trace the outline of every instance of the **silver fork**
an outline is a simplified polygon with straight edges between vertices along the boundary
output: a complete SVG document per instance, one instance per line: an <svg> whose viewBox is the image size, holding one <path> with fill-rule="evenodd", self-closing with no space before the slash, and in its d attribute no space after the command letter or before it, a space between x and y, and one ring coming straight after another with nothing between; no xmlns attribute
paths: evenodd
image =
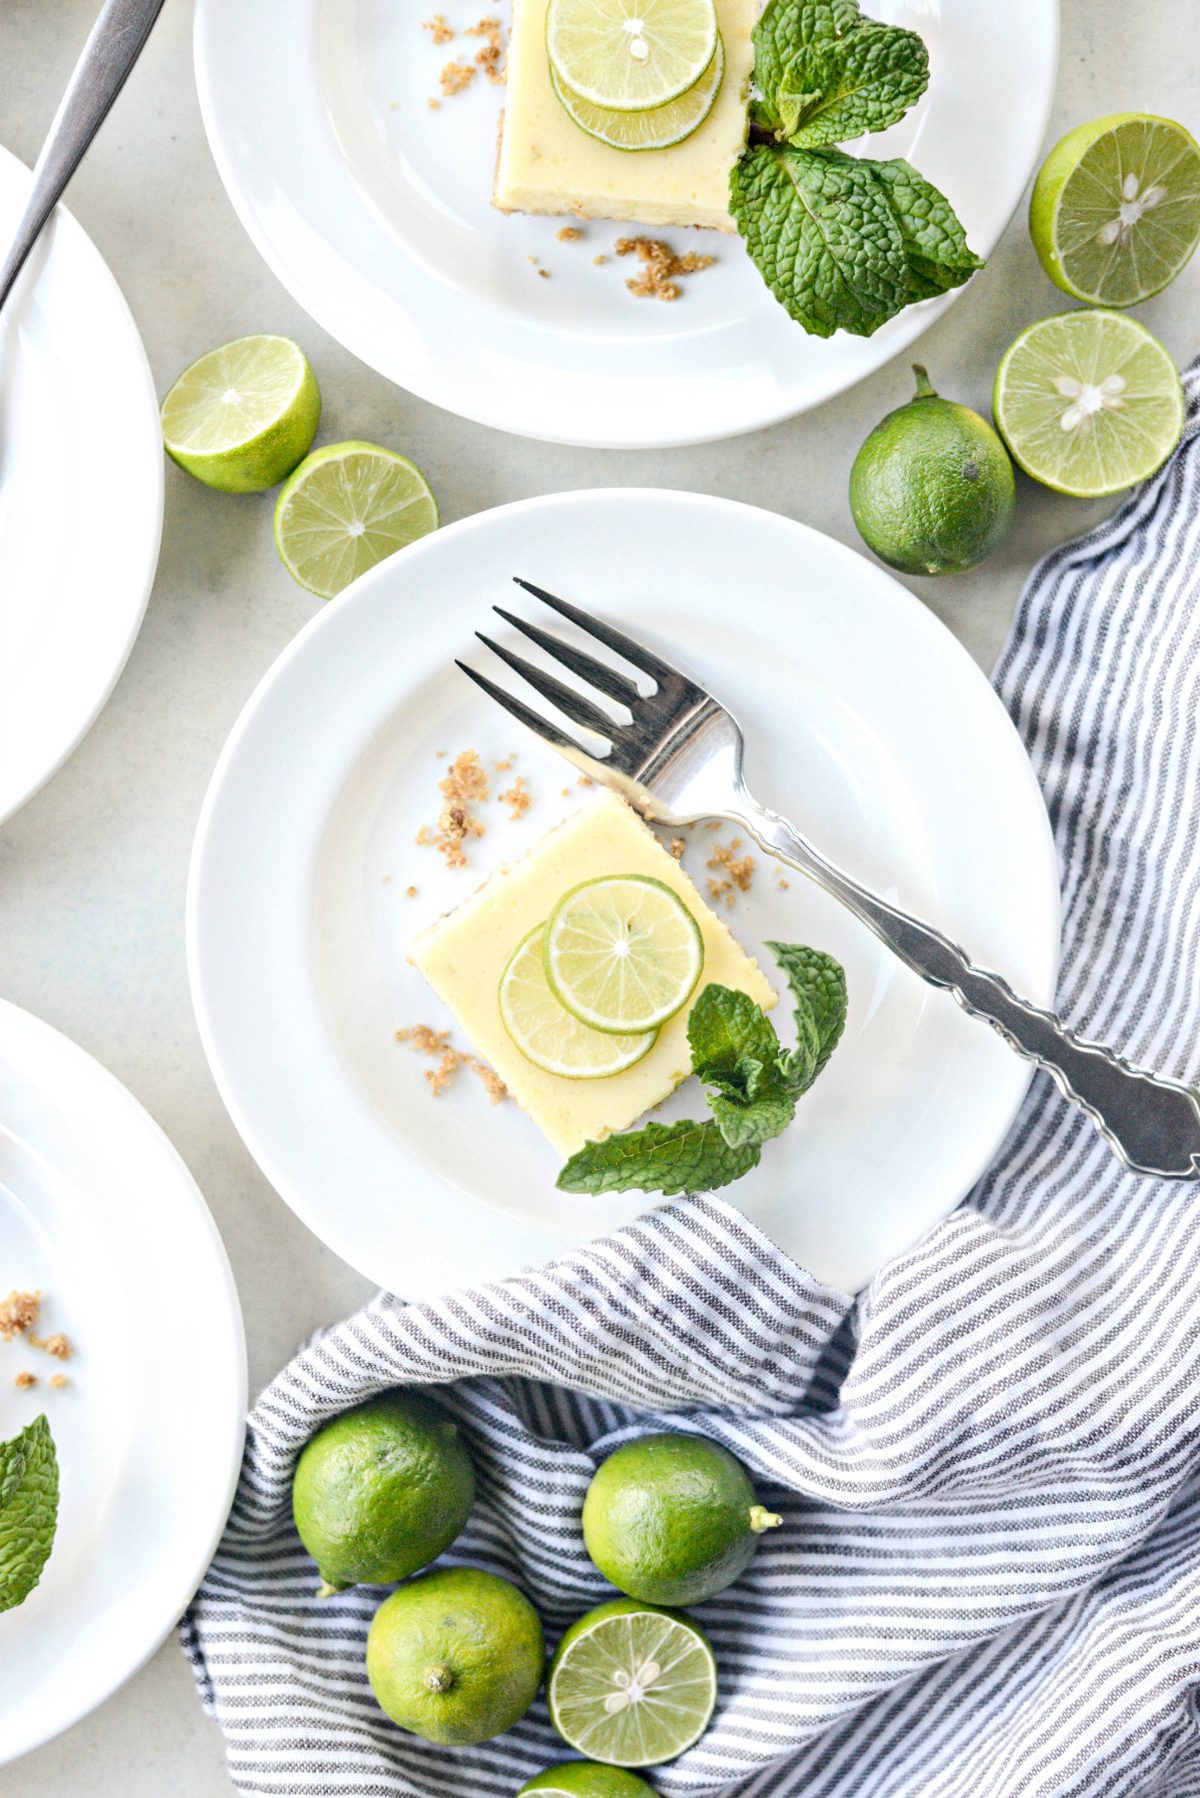
<svg viewBox="0 0 1200 1798"><path fill-rule="evenodd" d="M1123 1162L1134 1171L1163 1178L1200 1179L1200 1094L1184 1084L1135 1067L1107 1047L1080 1039L1051 1014L1018 997L1002 976L980 969L942 932L887 903L823 857L787 820L762 806L750 794L742 777L743 735L733 716L706 690L624 631L516 576L518 585L653 681L655 690L647 696L620 670L497 605L494 609L507 623L603 697L629 713L629 722L482 633L479 639L569 721L609 746L607 753L575 738L461 660L457 666L510 714L593 778L617 790L650 820L675 827L718 817L742 827L764 851L812 878L873 930L902 961L932 985L947 989L969 1014L990 1023L1014 1050L1047 1070L1063 1093L1090 1117Z"/></svg>

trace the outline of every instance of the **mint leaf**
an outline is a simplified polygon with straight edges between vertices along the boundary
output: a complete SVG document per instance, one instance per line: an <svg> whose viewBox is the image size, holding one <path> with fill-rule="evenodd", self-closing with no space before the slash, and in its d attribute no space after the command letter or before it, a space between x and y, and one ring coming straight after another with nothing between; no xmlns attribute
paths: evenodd
<svg viewBox="0 0 1200 1798"><path fill-rule="evenodd" d="M21 1604L36 1586L53 1546L58 1510L58 1470L54 1444L46 1418L43 1414L12 1440L0 1444L0 1613Z"/></svg>
<svg viewBox="0 0 1200 1798"><path fill-rule="evenodd" d="M870 164L848 157L778 145L751 146L731 174L731 212L752 258L777 301L810 333L826 338L839 329L867 337L908 302L908 278L904 240L885 187L874 179Z"/></svg>
<svg viewBox="0 0 1200 1798"><path fill-rule="evenodd" d="M712 1190L735 1181L756 1165L761 1155L757 1145L730 1147L713 1121L697 1123L686 1120L666 1125L652 1123L637 1131L616 1134L598 1142L590 1142L569 1159L555 1183L561 1191L595 1194L632 1189L660 1192L667 1196Z"/></svg>
<svg viewBox="0 0 1200 1798"><path fill-rule="evenodd" d="M788 139L797 147L814 149L832 146L864 133L882 131L900 119L925 91L929 76L928 54L922 39L912 31L865 20L856 29L833 41L804 44L785 67L778 108ZM794 110L784 105L784 89L803 100Z"/></svg>
<svg viewBox="0 0 1200 1798"><path fill-rule="evenodd" d="M964 230L947 198L903 158L871 163L876 180L884 187L904 242L908 274L907 302L935 297L964 282L985 263L968 246Z"/></svg>
<svg viewBox="0 0 1200 1798"><path fill-rule="evenodd" d="M806 1090L823 1070L844 1029L847 1011L847 991L844 969L833 957L807 946L768 942L767 946L783 971L793 995L797 1030L799 1039L795 1072L801 1091Z"/></svg>
<svg viewBox="0 0 1200 1798"><path fill-rule="evenodd" d="M752 32L755 55L753 84L760 95L750 106L751 122L775 133L781 125L777 96L785 83L785 72L798 51L808 44L834 41L859 25L858 0L770 0Z"/></svg>
<svg viewBox="0 0 1200 1798"><path fill-rule="evenodd" d="M713 1117L726 1143L733 1149L759 1144L781 1133L794 1118L795 1099L780 1069L781 1047L772 1024L759 1005L745 993L713 983L704 988L689 1017L688 1030L694 1072L709 1089L709 1102Z"/></svg>

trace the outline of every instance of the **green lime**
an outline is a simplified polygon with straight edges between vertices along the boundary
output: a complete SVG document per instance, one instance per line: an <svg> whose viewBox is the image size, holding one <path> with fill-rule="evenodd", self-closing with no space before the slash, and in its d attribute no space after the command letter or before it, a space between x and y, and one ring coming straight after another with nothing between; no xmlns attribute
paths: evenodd
<svg viewBox="0 0 1200 1798"><path fill-rule="evenodd" d="M691 136L711 113L724 77L725 63L723 43L719 33L712 61L700 80L677 99L650 110L620 111L595 105L565 87L551 65L551 83L557 98L575 123L591 136L613 148L631 152L669 148Z"/></svg>
<svg viewBox="0 0 1200 1798"><path fill-rule="evenodd" d="M417 1392L386 1393L331 1420L310 1440L299 1457L293 1483L293 1511L298 1534L317 1564L326 1592L358 1583L388 1583L405 1579L444 1552L464 1528L475 1500L475 1478L471 1459L454 1422L438 1407Z"/></svg>
<svg viewBox="0 0 1200 1798"><path fill-rule="evenodd" d="M1119 113L1080 125L1056 143L1039 171L1031 196L1029 220L1032 239L1046 274L1059 288L1080 301L1108 307L1128 307L1164 289L1179 273L1200 242L1200 147L1182 125L1151 114Z"/></svg>
<svg viewBox="0 0 1200 1798"><path fill-rule="evenodd" d="M571 1762L547 1769L522 1786L516 1798L526 1798L527 1794L541 1793L544 1798L655 1798L652 1788L642 1779L629 1771L589 1762Z"/></svg>
<svg viewBox="0 0 1200 1798"><path fill-rule="evenodd" d="M1090 499L1117 493L1148 477L1165 461L1180 439L1184 422L1184 402L1179 374L1162 344L1139 323L1120 313L1082 310L1051 316L1027 328L1006 352L996 375L993 404L997 424L1016 462L1034 479L1056 491Z"/></svg>
<svg viewBox="0 0 1200 1798"><path fill-rule="evenodd" d="M619 1035L589 1028L564 1009L550 987L546 976L543 949L544 925L538 925L522 939L502 974L498 995L501 1018L510 1037L526 1058L549 1073L572 1079L600 1079L623 1071L643 1059L658 1038L656 1029L634 1035Z"/></svg>
<svg viewBox="0 0 1200 1798"><path fill-rule="evenodd" d="M623 1593L651 1604L688 1605L707 1600L737 1579L752 1560L763 1532L780 1525L780 1518L759 1505L750 1478L740 1461L718 1443L685 1434L657 1434L635 1440L616 1450L599 1467L587 1491L582 1518L585 1545L597 1569Z"/></svg>
<svg viewBox="0 0 1200 1798"><path fill-rule="evenodd" d="M546 1695L552 1724L574 1750L616 1767L645 1767L671 1760L697 1741L707 1728L717 1697L717 1670L712 1650L702 1632L685 1617L621 1598L595 1608L568 1629L560 1641L550 1669Z"/></svg>
<svg viewBox="0 0 1200 1798"><path fill-rule="evenodd" d="M588 880L567 891L546 922L543 949L547 981L560 1003L581 1022L599 1031L628 1034L654 1030L683 1007L694 989L703 967L704 951L699 926L684 903L663 881L639 875L616 875Z"/></svg>
<svg viewBox="0 0 1200 1798"><path fill-rule="evenodd" d="M321 398L316 378L304 354L292 340L280 336L262 335L241 338L212 351L189 366L166 395L161 414L165 450L178 465L211 488L229 492L258 492L278 484L297 466L312 445L320 418Z"/></svg>
<svg viewBox="0 0 1200 1798"><path fill-rule="evenodd" d="M511 1728L528 1711L541 1685L545 1669L545 1647L540 1621L530 1602L509 1582L480 1569L456 1568L428 1573L393 1593L377 1611L368 1634L366 1670L378 1703L396 1724L425 1740L446 1745L470 1745L489 1740Z"/></svg>
<svg viewBox="0 0 1200 1798"><path fill-rule="evenodd" d="M641 111L661 107L683 95L703 78L712 60L718 39L714 0L552 0L547 15L547 48L550 64L562 85L583 100L610 110Z"/></svg>
<svg viewBox="0 0 1200 1798"><path fill-rule="evenodd" d="M332 598L362 573L437 527L439 519L435 498L420 470L407 458L381 447L357 440L324 447L310 455L297 467L280 492L275 509L275 539L279 555L292 578L321 598Z"/></svg>
<svg viewBox="0 0 1200 1798"><path fill-rule="evenodd" d="M851 469L849 500L855 524L869 547L887 564L909 574L938 575L962 571L978 564L997 547L1010 525L1015 505L1015 480L1008 454L992 426L974 410L936 395L923 368L916 366L917 396L883 418L865 440Z"/></svg>

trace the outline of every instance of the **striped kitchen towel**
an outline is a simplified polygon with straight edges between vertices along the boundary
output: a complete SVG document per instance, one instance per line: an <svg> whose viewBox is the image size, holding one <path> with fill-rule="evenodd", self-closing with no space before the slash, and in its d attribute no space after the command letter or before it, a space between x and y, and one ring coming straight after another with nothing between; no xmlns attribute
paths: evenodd
<svg viewBox="0 0 1200 1798"><path fill-rule="evenodd" d="M1087 1123L1039 1075L997 1164L966 1203L854 1298L815 1283L718 1197L675 1202L589 1250L502 1284L411 1307L385 1295L304 1350L258 1400L230 1528L182 1628L201 1694L226 1735L232 1779L242 1793L400 1798L511 1798L525 1777L563 1756L542 1702L503 1740L468 1750L434 1748L392 1727L374 1704L363 1670L364 1635L382 1592L358 1589L322 1603L289 1518L289 1480L297 1451L321 1420L393 1383L437 1386L471 1442L481 1481L476 1515L447 1560L490 1568L518 1582L536 1601L550 1636L610 1592L586 1558L578 1524L583 1493L600 1456L648 1427L702 1431L738 1453L785 1524L740 1583L696 1611L719 1655L722 1697L709 1735L650 1780L666 1798L709 1792L748 1798L1188 1798L1200 1780L1200 1191L1125 1173ZM1044 785L1064 874L1065 944L1058 1003L1070 1021L1149 1065L1194 1079L1200 1068L1200 367L1189 375L1189 433L1174 460L1107 523L1047 558L1030 581L996 678Z"/></svg>

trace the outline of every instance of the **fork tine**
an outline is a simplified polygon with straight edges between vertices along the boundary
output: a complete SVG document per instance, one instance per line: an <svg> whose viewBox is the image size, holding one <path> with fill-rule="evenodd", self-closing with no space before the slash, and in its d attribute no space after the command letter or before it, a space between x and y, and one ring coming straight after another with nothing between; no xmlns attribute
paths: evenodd
<svg viewBox="0 0 1200 1798"><path fill-rule="evenodd" d="M480 632L475 632L477 638L515 672L528 682L540 696L546 699L574 723L610 741L620 728L612 718L574 689L569 687Z"/></svg>
<svg viewBox="0 0 1200 1798"><path fill-rule="evenodd" d="M685 678L678 671L636 640L584 610L515 575L516 584L640 669L661 685L668 680Z"/></svg>
<svg viewBox="0 0 1200 1798"><path fill-rule="evenodd" d="M554 747L576 758L588 755L578 743L555 726L464 662L456 658L456 664L463 673L520 723Z"/></svg>
<svg viewBox="0 0 1200 1798"><path fill-rule="evenodd" d="M577 649L563 640L499 606L493 606L494 611L510 625L528 638L586 682L619 703L631 709L641 696L635 685L609 665Z"/></svg>

